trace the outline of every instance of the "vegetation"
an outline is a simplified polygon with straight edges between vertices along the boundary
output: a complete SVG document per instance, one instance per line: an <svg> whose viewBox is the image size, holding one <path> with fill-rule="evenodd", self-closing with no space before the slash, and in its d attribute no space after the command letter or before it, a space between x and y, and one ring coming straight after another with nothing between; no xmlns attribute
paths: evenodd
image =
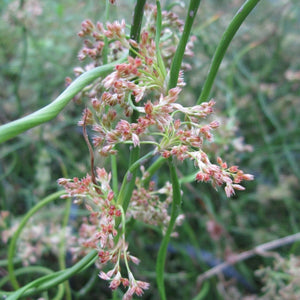
<svg viewBox="0 0 300 300"><path fill-rule="evenodd" d="M0 158L0 299L134 299L140 296L144 299L294 299L300 297L300 259L299 148L299 98L300 80L299 31L300 9L296 1L261 1L257 0L213 1L93 1L74 3L74 1L7 0L0 3L0 106Z"/></svg>

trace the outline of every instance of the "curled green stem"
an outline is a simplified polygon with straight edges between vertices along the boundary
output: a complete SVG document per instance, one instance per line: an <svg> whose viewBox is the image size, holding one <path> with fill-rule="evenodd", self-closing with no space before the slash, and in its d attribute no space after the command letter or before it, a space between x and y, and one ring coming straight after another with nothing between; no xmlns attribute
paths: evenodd
<svg viewBox="0 0 300 300"><path fill-rule="evenodd" d="M18 228L14 234L9 245L8 252L8 269L10 281L14 289L18 289L19 285L15 276L14 271L13 258L16 248L17 239L19 238L20 234L24 228L29 219L39 210L44 206L58 198L59 196L63 195L64 191L59 191L57 192L52 194L42 200L35 205L32 209L28 211L22 220Z"/></svg>
<svg viewBox="0 0 300 300"><path fill-rule="evenodd" d="M124 57L114 62L98 67L84 73L80 76L61 94L52 102L46 106L35 112L22 118L16 120L0 126L0 143L1 143L12 138L29 129L51 120L56 117L59 113L70 101L73 97L85 87L96 79L107 74L112 71L115 65L125 61Z"/></svg>

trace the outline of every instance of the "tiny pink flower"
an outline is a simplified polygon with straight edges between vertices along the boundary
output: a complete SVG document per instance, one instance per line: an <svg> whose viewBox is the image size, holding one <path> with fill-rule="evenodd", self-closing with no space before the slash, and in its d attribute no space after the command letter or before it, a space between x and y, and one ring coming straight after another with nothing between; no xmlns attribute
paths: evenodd
<svg viewBox="0 0 300 300"><path fill-rule="evenodd" d="M101 271L98 276L102 279L105 280L109 280L112 278L108 276L105 272Z"/></svg>
<svg viewBox="0 0 300 300"><path fill-rule="evenodd" d="M138 136L134 133L132 133L132 139L134 146L135 147L140 145L140 141Z"/></svg>
<svg viewBox="0 0 300 300"><path fill-rule="evenodd" d="M226 195L228 198L235 194L234 190L232 186L233 185L226 185L225 187L225 191Z"/></svg>

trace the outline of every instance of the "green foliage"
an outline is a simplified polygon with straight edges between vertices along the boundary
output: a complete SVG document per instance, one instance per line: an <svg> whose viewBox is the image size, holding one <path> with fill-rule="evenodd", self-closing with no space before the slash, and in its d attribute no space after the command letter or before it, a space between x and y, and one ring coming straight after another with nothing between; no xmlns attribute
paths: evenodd
<svg viewBox="0 0 300 300"><path fill-rule="evenodd" d="M300 254L299 242L276 250L280 257L280 267L273 263L273 258L257 256L234 265L240 277L224 272L225 276L212 277L200 284L197 277L211 268L218 258L222 260L266 242L300 231L299 182L300 178L299 151L299 92L300 86L299 29L300 8L297 1L263 1L250 13L258 1L245 1L249 11L238 12L244 1L214 1L201 3L196 19L186 25L196 37L194 57L188 59L194 69L185 72L186 87L183 102L191 105L214 97L221 126L212 145L204 145L212 157L222 156L231 164L238 164L255 176L255 181L247 184L247 190L229 199L206 184L194 183L195 169L192 162L171 162L169 170L161 158L145 164L159 185L172 180L174 192L171 226L175 222L181 198L179 184L183 190L181 209L185 215L183 226L176 228L178 238L171 238L171 246L167 247L172 229L168 230L159 250L162 238L157 229L134 220L126 222L126 235L129 239L132 254L142 259L140 266L133 269L142 279L150 282L152 288L145 292L145 299L240 299L252 294L253 299L267 299L277 291L285 291L282 285L292 283L291 291L299 293L296 283L299 278L290 272L292 260L298 261ZM106 19L104 2L94 1L79 4L72 1L28 1L3 1L0 5L0 123L0 139L2 143L0 150L0 211L10 211L10 216L0 218L0 266L8 270L9 275L0 279L0 299L7 293L9 299L16 299L20 296L54 299L89 298L110 299L110 291L97 277L97 269L90 265L95 261L96 252L92 252L76 264L65 259L64 242L60 246L60 257L41 255L39 265L46 269L23 268L14 257L17 246L17 239L29 217L46 204L55 210L62 210L59 202L55 202L57 186L56 180L61 177L83 177L90 170L87 146L76 124L86 103L70 101L81 89L100 75L113 69L113 64L87 72L65 90L64 83L66 77L71 76L73 67L77 65L76 56L81 46L76 34L83 19L102 20ZM114 191L118 191L118 182L122 183L118 198L125 211L129 203L133 188L127 181L128 174L137 171L140 163L137 148L130 155L131 168L128 167L127 147L120 146L116 161L112 161ZM110 8L109 21L125 18L130 23L129 11L133 11L134 1L119 1L119 5ZM185 44L184 37L180 42L172 68L169 87L175 87ZM188 2L161 1L162 10L169 6L180 14L188 13ZM22 220L17 231L7 244L3 239L3 233L11 229L17 217ZM87 213L79 208L71 215L69 224L74 231L78 226L74 220ZM37 111L55 99L48 107L49 111L42 115ZM110 166L106 161L96 158L96 165ZM27 271L44 276L26 278ZM61 216L62 229L69 217L67 208L64 221ZM201 1L190 1L194 11ZM49 219L53 210L42 208ZM18 281L23 287L13 294L11 288L18 288ZM117 291L113 297L119 300L122 296ZM39 293L33 297L34 287ZM161 66L163 61L158 51ZM32 12L30 4L36 9ZM262 266L262 270L254 272Z"/></svg>

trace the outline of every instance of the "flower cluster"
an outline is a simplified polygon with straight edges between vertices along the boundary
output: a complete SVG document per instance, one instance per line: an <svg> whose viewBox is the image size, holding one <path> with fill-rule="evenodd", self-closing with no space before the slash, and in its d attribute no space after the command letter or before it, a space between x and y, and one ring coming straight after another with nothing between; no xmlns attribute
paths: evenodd
<svg viewBox="0 0 300 300"><path fill-rule="evenodd" d="M80 230L81 243L84 248L91 248L98 249L99 251L105 248L114 248L114 239L117 234L115 227L115 223L116 217L121 217L121 212L115 205L114 199L114 194L110 187L110 175L104 169L97 168L96 172L97 174L96 181L99 186L97 186L92 182L92 178L89 174L81 180L77 178L70 179L60 178L57 182L65 188L67 194L62 197L75 197L75 202L79 204L83 202L88 210L90 211L90 215L89 220L85 220Z"/></svg>
<svg viewBox="0 0 300 300"><path fill-rule="evenodd" d="M76 97L87 96L91 101L89 107L84 110L82 118L78 124L84 127L91 126L93 134L92 141L99 154L105 157L117 153L120 144L130 144L137 148L145 144L153 146L156 153L165 158L174 157L181 161L188 159L193 161L198 170L195 181L211 182L214 187L225 185L225 191L228 198L237 190L244 190L241 181L254 179L252 175L245 174L235 166L230 167L218 157L217 164L212 164L203 149L205 143L213 141L213 130L219 127L219 121L204 121L212 114L215 101L211 100L198 105L185 107L178 101L184 84L183 71L180 72L176 86L168 90L168 81L171 63L178 41L178 34L182 33L183 23L174 13L162 12L162 23L159 50L155 41L157 10L155 6L145 5L145 23L140 35L139 42L130 39L126 33L125 21L103 24L99 22L95 25L89 20L84 21L79 36L85 38L84 45L79 54L79 60L91 59L92 63L86 66L86 70L117 59L127 52L127 60L115 66L114 70L104 78L99 78ZM139 260L128 253L128 245L125 239L125 218L134 218L161 228L164 233L170 221L168 209L172 199L172 185L167 182L164 187L157 190L154 182L149 182L143 178L137 178L135 183L136 187L132 194L126 214L110 186L110 175L102 168L96 168L96 176L87 175L84 179L59 179L58 183L66 188L67 196L75 197L78 203L84 202L91 215L84 220L79 232L79 247L73 249L74 256L81 256L91 248L98 250L100 266L110 261L115 266L108 272L101 271L99 277L110 282L110 288L114 290L121 285L128 288L123 299L131 299L134 294L139 296L149 287L148 283L135 280L129 266L128 261L138 264ZM191 39L186 48L186 55L191 57L194 38ZM125 264L128 276L124 277L120 262ZM84 68L76 68L77 75L84 72ZM183 217L181 214L176 221L177 226L182 221ZM166 197L164 201L160 201L162 196ZM122 218L122 226L119 225Z"/></svg>
<svg viewBox="0 0 300 300"><path fill-rule="evenodd" d="M136 188L133 193L129 206L127 213L127 217L132 217L145 223L151 225L161 228L163 233L165 233L169 224L170 220L168 209L172 201L173 191L170 182L166 182L164 186L160 189L156 190L154 181L150 181L148 188L144 187L144 183L142 179L138 178L136 180ZM182 214L177 217L175 225L181 225L184 218ZM161 201L160 198L163 194L165 197L164 201ZM177 233L173 231L173 236L177 236Z"/></svg>
<svg viewBox="0 0 300 300"><path fill-rule="evenodd" d="M26 225L23 229L21 235L18 239L17 251L16 256L21 259L23 265L28 266L37 263L42 257L50 254L59 257L60 244L62 240L66 240L66 247L69 248L73 245L73 239L68 237L72 236L72 229L68 226L62 230L61 225L53 216L59 216L51 208L48 212L51 217L45 217L42 212L35 215ZM9 211L0 211L0 244L8 245L8 241L15 233L19 227L21 220L9 214Z"/></svg>
<svg viewBox="0 0 300 300"><path fill-rule="evenodd" d="M114 194L110 186L111 174L106 172L104 168L96 168L96 184L92 181L92 177L88 175L81 180L77 178L69 179L61 178L57 182L65 188L66 193L63 197L75 197L75 202L79 204L83 202L90 213L89 218L84 218L83 222L79 230L78 246L71 248L74 260L88 253L90 249L94 249L98 251L99 260L98 264L101 269L104 264L110 262L114 265L113 269L106 273L101 271L98 277L110 281L110 287L113 291L121 284L128 289L123 299L131 299L134 293L141 296L143 289L147 289L149 284L141 281L135 280L129 267L128 261L132 261L135 265L139 263L139 259L131 255L128 251L128 246L125 240L125 226L123 226L121 235L118 235L117 226L117 219L123 215L115 200ZM120 261L124 261L127 270L128 278L122 276Z"/></svg>
<svg viewBox="0 0 300 300"><path fill-rule="evenodd" d="M123 297L123 300L128 300L132 299L133 295L141 296L143 294L143 290L149 289L149 283L135 279L133 275L128 266L128 261L130 260L136 264L139 264L139 260L135 257L130 255L127 251L128 246L125 242L124 237L121 237L116 247L112 252L114 256L112 260L115 264L113 268L106 273L102 271L99 274L99 278L110 281L110 285L109 286L112 290L116 290L121 284L125 287L129 287ZM120 263L120 258L123 258L125 263L126 269L127 267L128 278L122 277ZM104 253L98 253L101 258L107 259L109 257Z"/></svg>
<svg viewBox="0 0 300 300"><path fill-rule="evenodd" d="M137 102L142 99L146 91L151 91L156 90L162 92L166 92L168 75L162 69L158 62L155 42L156 26L156 19L157 13L156 6L145 4L145 23L142 29L139 43L131 39L126 32L125 20L105 24L98 22L95 24L90 20L83 21L81 31L77 34L84 39L84 46L77 57L82 61L90 58L89 63L83 68L78 66L74 70L77 77L86 71L103 64L104 62L112 62L122 57L129 52L136 58L128 57L128 63L120 64L113 73L108 76L104 81L100 78L77 95L74 99L79 99L87 95L91 100L95 97L101 99L103 92L103 85L112 95L110 103L119 103L124 109L127 116L132 112L132 109L126 110L128 100L126 96L131 92ZM162 16L161 40L159 46L162 58L166 68L169 68L179 40L179 36L182 32L183 28L183 23L175 13L163 11ZM191 37L186 47L185 56L193 56L192 50L195 37ZM183 63L183 69L189 69L190 65ZM71 79L67 78L66 83L70 85ZM184 84L180 75L179 83Z"/></svg>

